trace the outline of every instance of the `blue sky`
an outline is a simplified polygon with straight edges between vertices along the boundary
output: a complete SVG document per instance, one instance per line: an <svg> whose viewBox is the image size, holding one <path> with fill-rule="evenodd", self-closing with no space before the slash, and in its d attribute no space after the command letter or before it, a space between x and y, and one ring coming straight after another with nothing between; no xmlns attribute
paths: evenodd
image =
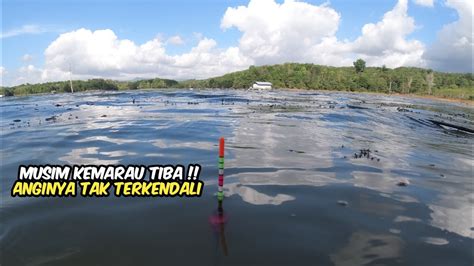
<svg viewBox="0 0 474 266"><path fill-rule="evenodd" d="M197 1L145 1L105 0L101 1L55 0L46 1L22 0L2 0L2 44L1 65L5 71L2 83L9 85L20 83L24 81L41 82L37 74L44 70L46 62L45 51L61 34L71 32L82 28L92 31L107 29L111 30L119 40L129 40L138 46L156 38L160 39L164 44L171 36L179 36L183 44L166 45L166 55L169 60L180 60L175 57L188 53L204 39L209 39L215 42L215 46L207 52L215 54L231 47L238 47L244 58L236 64L235 69L243 68L246 62L250 64L283 63L283 61L297 61L308 60L315 63L331 63L330 59L319 62L316 55L312 61L307 54L298 54L293 57L281 56L289 46L278 47L275 43L274 48L282 52L278 55L259 57L254 49L244 47L244 35L258 34L244 21L229 17L232 22L230 27L223 29L221 22L229 7L247 6L249 15L251 10L249 1L219 1L215 0ZM333 35L340 42L355 42L362 34L362 27L366 24L380 22L386 13L393 9L399 2L394 0L375 0L349 1L345 0L317 1L308 0L303 2L309 5L298 7L302 10L312 7L326 7L338 13L340 17L337 21L337 29ZM408 2L406 15L414 20L414 28L408 33L401 33L408 44L414 40L423 44L425 51L438 42L437 35L444 25L458 21L460 16L457 10L445 2L435 0L432 7L418 4L413 1ZM148 70L127 70L126 77L158 75L173 77L173 69L181 63L175 63L169 70L153 73ZM18 69L33 66L37 71L35 78L21 78ZM76 78L100 76L92 67L90 73L82 69ZM195 77L199 78L222 73L210 70ZM110 69L111 77L123 78L123 73L112 74L116 70ZM286 8L283 1L275 1L275 5L282 9ZM448 71L467 70L465 69L450 69L443 65L440 70ZM268 25L270 19L261 29L263 33L266 27L270 27L277 32L281 32ZM288 17L284 20L292 22L291 12L284 12ZM365 55L355 48L349 54ZM309 18L307 22L309 28L316 28L320 25L312 25ZM187 71L173 78L196 78L183 76ZM436 68L437 64L431 64L419 65ZM56 69L65 71L64 67L57 65ZM161 67L159 59L155 63L157 68ZM418 64L407 59L406 64ZM327 36L328 32L321 32L322 36ZM301 32L299 36L304 38L305 33ZM472 34L469 41L472 48ZM314 46L304 46L307 50ZM317 17L319 11L313 10ZM248 37L247 42L254 40ZM209 69L217 69L214 65ZM387 59L389 67L391 61ZM240 13L244 16L248 13Z"/></svg>

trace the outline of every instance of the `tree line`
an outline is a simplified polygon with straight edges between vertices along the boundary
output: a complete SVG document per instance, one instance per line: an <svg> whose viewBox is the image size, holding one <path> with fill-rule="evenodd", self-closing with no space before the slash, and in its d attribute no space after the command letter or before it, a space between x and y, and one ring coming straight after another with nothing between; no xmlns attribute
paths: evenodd
<svg viewBox="0 0 474 266"><path fill-rule="evenodd" d="M151 79L132 81L119 81L102 79L76 80L72 81L72 85L74 92L101 90L105 91L124 90L129 90L153 88L166 88L177 87L178 82L174 80L155 78L156 79ZM0 94L7 96L17 96L42 93L66 93L71 91L70 81L60 81L56 82L51 82L36 84L24 84L12 87L2 87L0 90Z"/></svg>
<svg viewBox="0 0 474 266"><path fill-rule="evenodd" d="M288 63L284 64L263 66L251 66L246 70L231 73L218 77L201 80L190 80L178 82L174 80L158 78L154 79L131 81L118 81L99 79L95 79L84 81L73 81L74 91L97 90L129 90L151 88L228 88L243 89L248 88L256 81L267 81L272 83L274 88L289 88L319 90L360 91L388 93L409 93L433 95L474 100L474 75L470 73L448 73L438 72L428 69L409 67L402 67L391 69L384 66L380 67L366 67L365 62L360 59L355 61L353 67L334 67L311 64ZM8 88L2 88L0 93L6 95L21 95L37 93L70 92L69 80L63 82L53 82L38 84L26 84Z"/></svg>
<svg viewBox="0 0 474 266"><path fill-rule="evenodd" d="M262 66L258 67L252 66L246 70L227 74L219 77L202 80L191 80L179 83L183 87L206 88L247 88L256 81L267 81L272 83L274 88L288 88L318 90L361 91L388 93L410 93L436 95L441 92L453 91L466 96L462 98L474 98L474 75L470 73L448 73L438 72L428 69L409 67L402 67L391 69L384 66L380 67L366 67L364 61L360 59L354 62L354 67L332 67L319 65L290 63L278 65Z"/></svg>

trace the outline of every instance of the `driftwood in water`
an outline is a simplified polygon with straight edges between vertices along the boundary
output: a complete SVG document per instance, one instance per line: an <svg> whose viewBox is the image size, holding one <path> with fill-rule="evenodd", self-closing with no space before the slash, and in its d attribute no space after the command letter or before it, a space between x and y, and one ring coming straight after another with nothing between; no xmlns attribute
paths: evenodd
<svg viewBox="0 0 474 266"><path fill-rule="evenodd" d="M453 124L448 123L429 119L427 120L434 124L440 126L450 127L461 131L467 132L473 134L474 134L474 130L469 128Z"/></svg>

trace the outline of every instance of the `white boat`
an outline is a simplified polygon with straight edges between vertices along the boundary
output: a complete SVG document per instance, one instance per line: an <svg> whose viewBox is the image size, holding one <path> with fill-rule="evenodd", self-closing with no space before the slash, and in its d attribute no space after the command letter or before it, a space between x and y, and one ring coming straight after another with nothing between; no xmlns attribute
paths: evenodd
<svg viewBox="0 0 474 266"><path fill-rule="evenodd" d="M253 83L253 84L249 89L263 90L267 90L272 89L272 83L268 82L265 82L257 81Z"/></svg>

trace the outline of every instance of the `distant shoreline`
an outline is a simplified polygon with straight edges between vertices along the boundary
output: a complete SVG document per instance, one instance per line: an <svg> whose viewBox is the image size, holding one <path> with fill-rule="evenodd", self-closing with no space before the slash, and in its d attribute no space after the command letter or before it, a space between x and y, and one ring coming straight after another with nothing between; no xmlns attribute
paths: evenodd
<svg viewBox="0 0 474 266"><path fill-rule="evenodd" d="M473 106L474 106L474 100L465 99L455 98L443 97L439 96L427 95L407 94L392 94L396 96L408 97L424 99L428 99L440 101L449 102L461 103L466 105Z"/></svg>
<svg viewBox="0 0 474 266"><path fill-rule="evenodd" d="M474 100L465 99L457 98L446 97L431 95L414 94L392 93L377 92L363 91L355 91L333 90L310 90L308 89L286 88L282 90L304 91L312 91L323 92L338 93L361 94L371 94L389 96L412 98L427 99L441 101L445 102L460 103L474 107Z"/></svg>
<svg viewBox="0 0 474 266"><path fill-rule="evenodd" d="M210 89L233 88L247 89L257 81L264 82L271 88L295 88L312 91L326 91L376 93L382 93L388 95L402 95L408 97L424 97L432 99L447 99L462 102L469 102L474 101L474 73L448 73L438 72L428 69L409 67L401 67L392 69L384 67L368 67L361 69L353 67L334 67L311 64L286 63L277 65L251 66L246 70L238 71L207 79L178 81L169 79L158 78L127 81L120 81L100 78L85 80L61 81L35 84L25 84L12 87L0 87L0 94L7 96L57 92L70 92L73 86L75 92L99 90L104 91L115 91L145 89L162 89L181 88Z"/></svg>

